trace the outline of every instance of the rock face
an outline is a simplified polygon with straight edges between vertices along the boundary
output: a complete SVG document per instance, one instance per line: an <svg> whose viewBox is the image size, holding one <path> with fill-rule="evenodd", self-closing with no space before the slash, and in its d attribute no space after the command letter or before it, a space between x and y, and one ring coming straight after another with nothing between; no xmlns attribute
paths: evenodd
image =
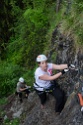
<svg viewBox="0 0 83 125"><path fill-rule="evenodd" d="M77 98L75 93L73 92L69 97L62 112L57 118L53 124L50 125L54 125L56 121L56 125L82 125L83 123L83 116L80 111L80 107L79 106L76 98Z"/></svg>
<svg viewBox="0 0 83 125"><path fill-rule="evenodd" d="M18 97L16 97L13 95L10 100L8 106L5 106L4 109L6 112L6 116L11 119L19 117L21 122L20 121L20 125L83 125L83 116L80 110L81 107L80 107L77 94L79 92L81 92L81 89L83 85L83 54L81 50L80 49L76 49L74 43L73 39L68 35L64 35L59 32L59 27L57 27L52 36L50 51L48 55L49 58L51 62L55 62L57 64L66 63L70 64L72 63L76 65L77 70L71 71L71 70L67 73L65 74L57 80L62 89L66 92L67 100L64 108L60 115L57 115L54 109L55 107L56 100L52 97L52 95L47 94L48 99L45 105L45 109L41 109L40 106L40 102L38 97L36 93L35 92L31 92L28 99L24 99L23 102L24 103L20 103L18 100ZM57 55L55 55L55 52L57 52ZM56 60L55 58L56 56ZM13 97L13 101L12 99Z"/></svg>
<svg viewBox="0 0 83 125"><path fill-rule="evenodd" d="M8 98L9 103L3 107L3 108L5 112L5 117L11 120L12 119L16 118L20 118L21 123L19 124L22 125L46 125L46 124L50 125L54 120L56 116L54 115L56 114L54 108L55 110L55 102L56 102L53 96L48 94L47 95L47 101L45 107L46 108L42 110L40 107L41 107L40 103L39 98L36 93L35 90L33 93L32 91L29 95L28 99L24 98L23 101L23 103L20 103L19 98L14 96L13 94L12 96Z"/></svg>
<svg viewBox="0 0 83 125"><path fill-rule="evenodd" d="M5 109L7 118L11 119L15 118L20 117L20 125L47 125L45 124L50 125L56 125L54 124L59 125L82 125L83 123L83 116L80 110L80 106L78 102L76 93L74 92L71 93L68 98L64 108L62 112L61 111L60 115L57 115L54 109L55 107L55 102L56 102L53 96L49 94L46 96L48 97L47 101L45 105L45 108L43 109L40 108L40 104L39 99L35 92L32 92L29 96L29 98L28 99L24 99L22 105L19 101L17 97L16 97L13 102L12 100L12 106L11 104L10 108Z"/></svg>
<svg viewBox="0 0 83 125"><path fill-rule="evenodd" d="M76 94L74 91L69 97L67 100L67 101L63 110L60 115L57 115L54 110L55 101L52 96L49 96L49 100L47 101L45 109L42 110L41 111L39 102L35 105L33 109L28 113L27 113L26 117L27 116L25 121L23 125L47 125L45 124L50 125L56 125L54 124L59 125L82 125L83 123L83 116L80 111L80 107L77 100Z"/></svg>

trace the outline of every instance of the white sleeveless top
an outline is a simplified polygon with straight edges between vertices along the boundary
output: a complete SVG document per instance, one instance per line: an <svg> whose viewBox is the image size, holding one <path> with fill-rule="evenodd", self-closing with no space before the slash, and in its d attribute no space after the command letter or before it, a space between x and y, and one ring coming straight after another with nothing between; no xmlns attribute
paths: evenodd
<svg viewBox="0 0 83 125"><path fill-rule="evenodd" d="M47 88L50 87L51 85L49 80L42 80L38 78L43 75L46 74L50 76L52 75L52 63L49 63L47 64L47 72L44 71L41 69L41 67L39 67L36 69L36 71L35 71L35 83L34 84L35 89L39 90L39 91L43 91L43 88ZM37 83L35 84L35 83ZM38 84L36 85L36 84ZM39 87L41 87L39 88Z"/></svg>

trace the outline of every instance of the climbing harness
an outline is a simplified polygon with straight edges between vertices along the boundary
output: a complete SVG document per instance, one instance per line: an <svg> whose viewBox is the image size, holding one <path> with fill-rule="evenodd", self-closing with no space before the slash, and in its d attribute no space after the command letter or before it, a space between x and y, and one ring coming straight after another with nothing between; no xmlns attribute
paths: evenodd
<svg viewBox="0 0 83 125"><path fill-rule="evenodd" d="M42 94L42 92L45 92L49 93L53 91L54 89L53 84L51 84L51 86L47 88L42 87L40 86L36 83L33 83L38 87L33 86L34 90L36 90L36 88L43 88L43 91L39 92Z"/></svg>

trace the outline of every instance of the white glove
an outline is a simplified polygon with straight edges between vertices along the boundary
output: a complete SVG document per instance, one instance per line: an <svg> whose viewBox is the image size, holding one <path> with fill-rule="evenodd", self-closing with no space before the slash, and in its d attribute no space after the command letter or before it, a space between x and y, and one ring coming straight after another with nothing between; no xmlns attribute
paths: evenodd
<svg viewBox="0 0 83 125"><path fill-rule="evenodd" d="M62 73L63 74L69 71L69 69L64 69L61 71Z"/></svg>
<svg viewBox="0 0 83 125"><path fill-rule="evenodd" d="M31 88L31 86L27 86L26 84L26 89Z"/></svg>
<svg viewBox="0 0 83 125"><path fill-rule="evenodd" d="M83 105L81 108L81 112L83 112Z"/></svg>
<svg viewBox="0 0 83 125"><path fill-rule="evenodd" d="M31 86L28 86L28 88L31 88Z"/></svg>
<svg viewBox="0 0 83 125"><path fill-rule="evenodd" d="M73 68L74 70L75 66L74 64L70 64L69 63L68 68L72 68L71 69Z"/></svg>
<svg viewBox="0 0 83 125"><path fill-rule="evenodd" d="M69 71L69 69L64 69L64 71L65 73Z"/></svg>

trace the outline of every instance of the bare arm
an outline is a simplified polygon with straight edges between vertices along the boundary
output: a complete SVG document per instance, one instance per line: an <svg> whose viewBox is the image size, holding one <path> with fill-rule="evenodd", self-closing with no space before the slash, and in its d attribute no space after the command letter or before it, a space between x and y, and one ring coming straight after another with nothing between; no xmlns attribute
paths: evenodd
<svg viewBox="0 0 83 125"><path fill-rule="evenodd" d="M25 84L26 85L22 88L20 88L20 91L23 91L27 89L27 85Z"/></svg>
<svg viewBox="0 0 83 125"><path fill-rule="evenodd" d="M52 76L46 75L46 74L39 77L41 80L50 80L50 81L58 78L63 74L60 72Z"/></svg>
<svg viewBox="0 0 83 125"><path fill-rule="evenodd" d="M59 64L61 65L52 64L52 67L53 69L62 70L69 67L68 66L67 64Z"/></svg>
<svg viewBox="0 0 83 125"><path fill-rule="evenodd" d="M26 88L20 88L20 91L22 91L26 90Z"/></svg>

